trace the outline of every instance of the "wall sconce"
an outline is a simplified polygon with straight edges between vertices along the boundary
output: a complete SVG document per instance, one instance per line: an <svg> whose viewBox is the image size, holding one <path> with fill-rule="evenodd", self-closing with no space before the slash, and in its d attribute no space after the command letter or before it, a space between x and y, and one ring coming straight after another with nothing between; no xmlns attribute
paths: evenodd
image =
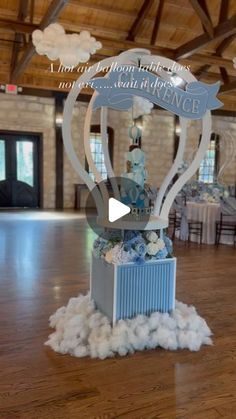
<svg viewBox="0 0 236 419"><path fill-rule="evenodd" d="M179 124L176 124L175 130L175 134L178 135L182 134L181 133L181 128Z"/></svg>
<svg viewBox="0 0 236 419"><path fill-rule="evenodd" d="M63 117L62 113L57 113L55 117L55 122L56 126L62 126L63 121Z"/></svg>

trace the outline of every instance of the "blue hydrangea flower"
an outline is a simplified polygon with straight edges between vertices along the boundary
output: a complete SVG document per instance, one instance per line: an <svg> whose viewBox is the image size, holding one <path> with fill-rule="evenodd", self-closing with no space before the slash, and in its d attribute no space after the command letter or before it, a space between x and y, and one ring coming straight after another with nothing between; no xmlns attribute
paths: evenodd
<svg viewBox="0 0 236 419"><path fill-rule="evenodd" d="M139 242L141 243L137 243L135 246L135 249L134 249L137 253L139 256L144 257L145 257L145 256L147 252L147 247L145 243L143 242Z"/></svg>
<svg viewBox="0 0 236 419"><path fill-rule="evenodd" d="M132 260L132 262L137 263L135 264L141 265L145 263L145 259L142 257L136 254Z"/></svg>
<svg viewBox="0 0 236 419"><path fill-rule="evenodd" d="M154 257L157 259L165 259L167 257L168 253L167 248L166 250L166 246L165 248L157 252L156 256Z"/></svg>
<svg viewBox="0 0 236 419"><path fill-rule="evenodd" d="M124 233L124 242L127 242L135 238L140 235L140 232L131 230L126 230Z"/></svg>
<svg viewBox="0 0 236 419"><path fill-rule="evenodd" d="M173 245L172 241L168 236L164 236L163 239L167 250L170 255L173 253Z"/></svg>

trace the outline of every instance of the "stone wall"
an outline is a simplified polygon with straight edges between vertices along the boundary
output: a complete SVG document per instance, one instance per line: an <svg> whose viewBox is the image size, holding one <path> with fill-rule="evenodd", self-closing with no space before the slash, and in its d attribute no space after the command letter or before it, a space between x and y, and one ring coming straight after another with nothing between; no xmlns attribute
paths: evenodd
<svg viewBox="0 0 236 419"><path fill-rule="evenodd" d="M55 208L55 141L54 118L54 99L48 98L40 98L32 96L14 95L0 94L0 130L9 130L19 132L41 133L43 141L43 208Z"/></svg>
<svg viewBox="0 0 236 419"><path fill-rule="evenodd" d="M42 133L43 139L43 184L44 188L43 201L44 208L55 208L55 157L54 100L50 98L38 98L33 96L13 95L0 94L0 130L12 130L16 131ZM173 160L174 145L173 141L174 117L169 112L154 110L151 115L143 117L143 128L142 147L146 154L146 165L148 172L148 182L159 187ZM114 167L115 173L118 177L125 169L125 153L129 147L128 129L131 123L131 112L123 112L111 110L108 113L108 124L114 131ZM72 133L75 150L80 156L81 164L85 167L85 162L83 142L83 135L84 121L87 107L86 103L81 102L76 104L72 125ZM64 152L64 208L73 208L74 202L74 184L82 181L72 167ZM213 116L213 131L222 135L227 131L231 132L236 144L236 118L229 117ZM188 136L185 159L189 160L197 146L201 129L200 121L189 121ZM236 159L224 173L224 182L234 185L236 177ZM92 124L99 124L99 112L97 111L93 117ZM87 193L83 191L82 204L84 205Z"/></svg>

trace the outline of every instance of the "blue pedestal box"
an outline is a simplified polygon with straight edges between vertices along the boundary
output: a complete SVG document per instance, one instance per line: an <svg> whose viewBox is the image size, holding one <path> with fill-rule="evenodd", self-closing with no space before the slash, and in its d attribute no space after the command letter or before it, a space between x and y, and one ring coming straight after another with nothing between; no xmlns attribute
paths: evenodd
<svg viewBox="0 0 236 419"><path fill-rule="evenodd" d="M104 259L97 258L92 254L91 277L91 282L90 286L91 294L91 298L95 301L96 307L110 319L113 324L120 319L131 318L139 314L144 314L148 315L154 311L167 312L171 311L175 305L176 266L176 258L165 259L147 262L141 266L133 263L123 264L108 264Z"/></svg>

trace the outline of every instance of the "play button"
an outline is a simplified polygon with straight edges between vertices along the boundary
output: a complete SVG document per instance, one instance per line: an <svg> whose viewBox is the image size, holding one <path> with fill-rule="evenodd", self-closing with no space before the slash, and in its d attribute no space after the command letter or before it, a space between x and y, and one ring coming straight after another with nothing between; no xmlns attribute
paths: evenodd
<svg viewBox="0 0 236 419"><path fill-rule="evenodd" d="M111 178L109 183L105 181L98 183L94 189L88 194L85 206L86 218L89 225L96 234L101 236L109 230L121 231L128 230L144 230L150 218L150 213L145 211L145 207L149 205L149 198L142 189L140 193L140 186L135 182L129 179L126 184L129 190L133 190L128 200L126 196L122 191L122 184L124 188L124 178L120 177L114 177L116 178ZM139 206L141 201L145 200L145 205L143 210L140 215L136 210L135 212L132 206L135 199ZM118 197L115 193L114 184L118 185L120 193ZM103 198L104 197L102 201L97 200L97 193L99 192ZM107 196L104 195L104 191L107 191ZM83 199L82 202L83 207Z"/></svg>
<svg viewBox="0 0 236 419"><path fill-rule="evenodd" d="M117 220L130 213L131 211L130 207L122 203L116 199L114 198L110 198L109 201L108 216L109 222L113 222Z"/></svg>

